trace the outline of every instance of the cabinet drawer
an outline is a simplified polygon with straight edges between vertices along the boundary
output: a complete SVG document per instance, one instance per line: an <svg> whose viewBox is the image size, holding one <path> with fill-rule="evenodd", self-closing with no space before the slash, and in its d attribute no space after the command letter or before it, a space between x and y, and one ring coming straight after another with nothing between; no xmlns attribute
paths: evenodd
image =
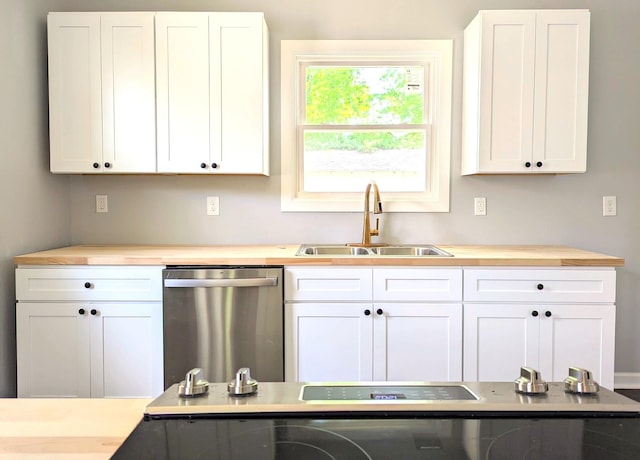
<svg viewBox="0 0 640 460"><path fill-rule="evenodd" d="M162 267L110 267L95 268L74 267L64 268L16 268L16 297L18 301L117 301L121 300L132 301L162 301Z"/></svg>
<svg viewBox="0 0 640 460"><path fill-rule="evenodd" d="M374 300L379 301L460 301L462 297L462 269L434 269L430 268L422 269L411 268L411 269L396 268L392 269L375 269L373 275L373 284Z"/></svg>
<svg viewBox="0 0 640 460"><path fill-rule="evenodd" d="M464 269L464 301L521 301L546 302L612 303L615 301L616 272L612 269L608 270L548 269Z"/></svg>
<svg viewBox="0 0 640 460"><path fill-rule="evenodd" d="M345 301L372 300L372 269L361 268L285 268L285 301L299 301L303 300L324 301L328 300Z"/></svg>

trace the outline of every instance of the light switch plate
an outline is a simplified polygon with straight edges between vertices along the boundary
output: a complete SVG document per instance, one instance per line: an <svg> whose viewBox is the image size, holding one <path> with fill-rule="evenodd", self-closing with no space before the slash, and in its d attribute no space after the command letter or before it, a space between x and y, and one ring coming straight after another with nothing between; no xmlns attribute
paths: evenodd
<svg viewBox="0 0 640 460"><path fill-rule="evenodd" d="M478 197L474 198L474 214L477 216L485 216L487 211L486 204L486 197Z"/></svg>
<svg viewBox="0 0 640 460"><path fill-rule="evenodd" d="M603 196L603 216L617 216L617 201L616 196Z"/></svg>

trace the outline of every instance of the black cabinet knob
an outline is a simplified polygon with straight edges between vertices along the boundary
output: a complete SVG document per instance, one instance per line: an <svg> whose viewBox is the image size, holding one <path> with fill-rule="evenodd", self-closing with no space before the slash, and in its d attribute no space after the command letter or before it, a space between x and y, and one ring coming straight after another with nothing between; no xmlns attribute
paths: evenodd
<svg viewBox="0 0 640 460"><path fill-rule="evenodd" d="M98 169L100 167L99 163L95 162L94 162L92 166L93 166L94 169Z"/></svg>
<svg viewBox="0 0 640 460"><path fill-rule="evenodd" d="M211 166L214 170L215 169L218 167L218 164L214 162L214 163L211 164Z"/></svg>
<svg viewBox="0 0 640 460"><path fill-rule="evenodd" d="M88 289L91 288L91 283L89 282L85 282L84 285L84 287Z"/></svg>
<svg viewBox="0 0 640 460"><path fill-rule="evenodd" d="M97 314L97 310L95 309L91 309L90 311L91 315L95 315L94 316Z"/></svg>
<svg viewBox="0 0 640 460"><path fill-rule="evenodd" d="M534 310L534 312L533 310L531 314L533 317L537 317L539 315L538 311Z"/></svg>
<svg viewBox="0 0 640 460"><path fill-rule="evenodd" d="M548 318L552 316L552 313L550 311L546 311L545 314L546 317Z"/></svg>
<svg viewBox="0 0 640 460"><path fill-rule="evenodd" d="M78 312L80 315L84 315L85 314L85 310L82 308L78 310Z"/></svg>
<svg viewBox="0 0 640 460"><path fill-rule="evenodd" d="M382 315L383 313L383 309L379 308L376 311L376 312L378 315Z"/></svg>
<svg viewBox="0 0 640 460"><path fill-rule="evenodd" d="M367 317L368 316L371 314L371 311L368 309L365 309L364 313Z"/></svg>
<svg viewBox="0 0 640 460"><path fill-rule="evenodd" d="M201 163L200 166L202 169L206 169L207 165L206 163Z"/></svg>
<svg viewBox="0 0 640 460"><path fill-rule="evenodd" d="M538 168L542 167L543 163L540 161L539 160L536 164L536 165Z"/></svg>
<svg viewBox="0 0 640 460"><path fill-rule="evenodd" d="M104 166L106 167L104 168L110 168L111 166L112 165L108 162L105 162Z"/></svg>
<svg viewBox="0 0 640 460"><path fill-rule="evenodd" d="M538 290L542 290L544 289L544 285L542 284L538 284L537 287Z"/></svg>
<svg viewBox="0 0 640 460"><path fill-rule="evenodd" d="M531 167L531 162L526 162L525 165L526 169L527 168Z"/></svg>

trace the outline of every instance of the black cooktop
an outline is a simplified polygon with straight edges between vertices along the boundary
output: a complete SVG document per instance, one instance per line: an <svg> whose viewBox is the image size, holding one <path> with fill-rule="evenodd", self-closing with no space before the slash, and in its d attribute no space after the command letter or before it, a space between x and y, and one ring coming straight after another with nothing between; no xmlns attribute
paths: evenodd
<svg viewBox="0 0 640 460"><path fill-rule="evenodd" d="M200 418L154 419L141 422L112 458L117 459L216 459L337 460L405 460L422 459L499 460L536 459L545 460L640 459L640 417L613 417L601 414L597 417L567 418L558 413L544 418L491 417L443 418L282 418L256 418L216 419Z"/></svg>

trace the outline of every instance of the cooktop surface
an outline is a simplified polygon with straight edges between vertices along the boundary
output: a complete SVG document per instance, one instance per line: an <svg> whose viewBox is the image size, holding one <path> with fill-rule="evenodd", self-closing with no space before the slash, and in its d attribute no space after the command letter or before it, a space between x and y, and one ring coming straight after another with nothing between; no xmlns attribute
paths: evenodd
<svg viewBox="0 0 640 460"><path fill-rule="evenodd" d="M112 459L204 459L347 460L405 460L422 459L497 460L538 459L542 460L595 459L611 460L640 458L640 418L565 418L561 417L535 418L423 419L419 418L397 419L276 418L270 419L175 419L142 421L116 453Z"/></svg>

